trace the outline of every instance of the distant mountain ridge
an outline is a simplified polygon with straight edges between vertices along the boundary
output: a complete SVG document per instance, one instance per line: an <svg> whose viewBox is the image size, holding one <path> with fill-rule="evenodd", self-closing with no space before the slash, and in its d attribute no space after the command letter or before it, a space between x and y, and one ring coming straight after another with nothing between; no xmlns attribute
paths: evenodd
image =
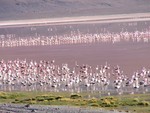
<svg viewBox="0 0 150 113"><path fill-rule="evenodd" d="M98 15L111 14L130 13L135 13L150 12L150 0L0 0L0 20L22 19L37 18L49 18L60 17L77 16Z"/></svg>

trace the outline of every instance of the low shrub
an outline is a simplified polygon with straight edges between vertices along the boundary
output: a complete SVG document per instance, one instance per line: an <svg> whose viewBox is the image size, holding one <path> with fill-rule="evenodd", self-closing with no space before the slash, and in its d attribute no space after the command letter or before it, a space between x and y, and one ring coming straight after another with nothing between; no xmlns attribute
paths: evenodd
<svg viewBox="0 0 150 113"><path fill-rule="evenodd" d="M42 101L46 100L50 101L51 100L55 100L55 96L51 95L39 95L41 96L36 96L35 100L36 99L38 101Z"/></svg>
<svg viewBox="0 0 150 113"><path fill-rule="evenodd" d="M60 100L64 97L60 96L55 97L56 100Z"/></svg>
<svg viewBox="0 0 150 113"><path fill-rule="evenodd" d="M88 102L91 103L97 103L98 100L96 98L92 98L91 100L90 98Z"/></svg>
<svg viewBox="0 0 150 113"><path fill-rule="evenodd" d="M138 98L134 98L133 101L134 102L139 102L139 99Z"/></svg>
<svg viewBox="0 0 150 113"><path fill-rule="evenodd" d="M148 101L142 101L138 103L138 105L147 106L149 106L150 104Z"/></svg>
<svg viewBox="0 0 150 113"><path fill-rule="evenodd" d="M19 101L19 99L15 99L15 101Z"/></svg>
<svg viewBox="0 0 150 113"><path fill-rule="evenodd" d="M34 104L38 103L34 100L35 101L30 101L29 104Z"/></svg>
<svg viewBox="0 0 150 113"><path fill-rule="evenodd" d="M30 98L26 98L28 99L24 99L23 101L31 101L33 99Z"/></svg>
<svg viewBox="0 0 150 113"><path fill-rule="evenodd" d="M22 95L18 93L14 93L12 94L10 93L0 92L0 99L14 99L19 97L22 96Z"/></svg>
<svg viewBox="0 0 150 113"><path fill-rule="evenodd" d="M38 98L35 100L40 101L44 101L45 99L41 97L42 98Z"/></svg>
<svg viewBox="0 0 150 113"><path fill-rule="evenodd" d="M99 107L99 104L97 103L90 103L89 105L93 107Z"/></svg>
<svg viewBox="0 0 150 113"><path fill-rule="evenodd" d="M99 104L101 105L99 106L106 107L117 107L118 105L119 104L117 99L113 97L108 97L100 99Z"/></svg>
<svg viewBox="0 0 150 113"><path fill-rule="evenodd" d="M69 97L72 99L78 99L82 97L81 95L77 94L73 94Z"/></svg>

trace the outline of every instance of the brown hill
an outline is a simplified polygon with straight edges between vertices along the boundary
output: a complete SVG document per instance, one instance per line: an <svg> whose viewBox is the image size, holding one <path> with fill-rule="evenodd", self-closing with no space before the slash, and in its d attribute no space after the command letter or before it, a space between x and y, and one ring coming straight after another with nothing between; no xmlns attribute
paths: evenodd
<svg viewBox="0 0 150 113"><path fill-rule="evenodd" d="M150 12L150 0L0 0L0 20L17 19L36 18L50 18L57 17L72 16L76 16L95 15L113 14L128 13L133 13Z"/></svg>

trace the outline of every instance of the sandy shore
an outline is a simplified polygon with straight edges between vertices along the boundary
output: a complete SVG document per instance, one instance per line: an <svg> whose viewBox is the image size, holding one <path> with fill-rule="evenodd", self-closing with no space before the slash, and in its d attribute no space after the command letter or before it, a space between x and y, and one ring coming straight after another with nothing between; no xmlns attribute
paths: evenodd
<svg viewBox="0 0 150 113"><path fill-rule="evenodd" d="M71 17L55 18L36 19L19 20L4 21L0 21L0 27L5 27L3 28L10 27L16 27L33 26L37 26L48 25L46 24L51 25L59 25L76 24L81 24L98 23L112 23L129 22L145 21L149 21L150 19L150 13L134 13L132 14L118 14L114 15L92 16L87 16Z"/></svg>

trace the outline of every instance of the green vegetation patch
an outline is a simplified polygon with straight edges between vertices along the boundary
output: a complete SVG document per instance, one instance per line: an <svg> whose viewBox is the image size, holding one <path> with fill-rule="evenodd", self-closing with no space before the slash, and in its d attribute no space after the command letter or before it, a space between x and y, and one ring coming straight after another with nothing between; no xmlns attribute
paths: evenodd
<svg viewBox="0 0 150 113"><path fill-rule="evenodd" d="M140 113L149 113L150 111L150 98L149 100L150 94L143 94L125 95L107 96L105 96L101 97L93 93L94 94L87 93L87 95L84 91L84 93L77 93L73 94L65 92L24 92L0 92L0 101L1 103L5 103L9 102L18 104L22 103L27 104L31 104L50 105L65 105L78 106L82 106L89 107L87 106L94 107L103 107L106 109L116 109L120 110L129 111ZM142 108L142 110L140 109L138 108ZM88 98L91 97L93 98ZM94 96L95 95L97 96Z"/></svg>
<svg viewBox="0 0 150 113"><path fill-rule="evenodd" d="M13 99L23 96L23 94L21 93L16 93L18 92L13 93L9 92L10 93L4 92L0 92L0 99Z"/></svg>

